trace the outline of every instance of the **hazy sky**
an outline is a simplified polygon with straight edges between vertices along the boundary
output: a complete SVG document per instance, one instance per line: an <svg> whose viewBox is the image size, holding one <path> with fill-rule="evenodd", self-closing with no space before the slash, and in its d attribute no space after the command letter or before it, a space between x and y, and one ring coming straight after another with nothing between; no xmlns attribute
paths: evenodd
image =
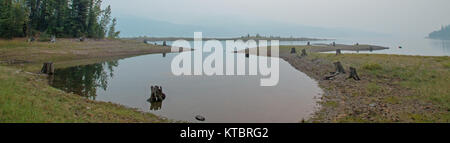
<svg viewBox="0 0 450 143"><path fill-rule="evenodd" d="M181 24L216 26L223 24L244 24L248 25L257 24L262 22L273 23L282 23L315 26L329 28L349 28L398 35L410 35L425 36L430 32L440 28L440 26L450 24L450 0L104 0L104 5L111 4L113 11L113 15L120 17L128 15L145 18Z"/></svg>

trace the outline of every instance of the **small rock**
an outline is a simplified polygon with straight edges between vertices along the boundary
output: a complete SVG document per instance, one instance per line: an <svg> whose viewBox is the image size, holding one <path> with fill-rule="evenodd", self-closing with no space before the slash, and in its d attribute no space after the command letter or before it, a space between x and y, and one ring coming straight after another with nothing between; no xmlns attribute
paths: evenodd
<svg viewBox="0 0 450 143"><path fill-rule="evenodd" d="M374 103L368 105L371 107L375 107L377 105Z"/></svg>
<svg viewBox="0 0 450 143"><path fill-rule="evenodd" d="M200 115L196 115L198 116L195 116L195 119L199 121L205 121L206 119L206 118Z"/></svg>
<svg viewBox="0 0 450 143"><path fill-rule="evenodd" d="M86 107L87 110L90 110L92 108L90 107Z"/></svg>

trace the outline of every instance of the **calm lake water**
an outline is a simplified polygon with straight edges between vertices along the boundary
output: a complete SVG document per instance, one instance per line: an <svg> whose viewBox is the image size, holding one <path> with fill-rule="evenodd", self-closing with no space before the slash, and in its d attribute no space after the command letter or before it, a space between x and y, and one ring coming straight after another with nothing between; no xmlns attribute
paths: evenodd
<svg viewBox="0 0 450 143"><path fill-rule="evenodd" d="M206 122L247 123L256 123L260 122L281 123L299 122L304 118L308 118L316 107L317 98L321 96L322 92L315 81L303 73L295 69L285 61L280 60L280 76L279 85L272 87L260 87L260 79L264 76L174 76L171 71L171 61L178 53L164 55L158 54L146 55L90 65L80 66L56 70L53 86L66 91L71 92L96 100L117 103L143 111L152 113L172 119L195 122L194 116L199 115L206 117ZM150 85L161 85L167 97L162 103L151 103L146 100L150 97Z"/></svg>
<svg viewBox="0 0 450 143"><path fill-rule="evenodd" d="M359 53L387 54L406 55L436 56L450 56L450 40L441 40L429 39L422 37L412 36L408 37L402 36L390 36L386 37L351 37L331 38L328 39L335 39L337 40L317 41L311 41L311 44L328 44L334 41L339 44L343 44L354 45L355 43L366 44L381 46L391 48L386 50L372 51L360 51ZM280 45L306 45L307 41L280 41ZM148 42L153 44L155 43L161 45L164 41L157 41L153 42ZM343 53L358 53L353 51L343 51ZM169 46L172 42L168 41ZM399 48L400 45L403 48ZM335 53L334 51L329 53Z"/></svg>

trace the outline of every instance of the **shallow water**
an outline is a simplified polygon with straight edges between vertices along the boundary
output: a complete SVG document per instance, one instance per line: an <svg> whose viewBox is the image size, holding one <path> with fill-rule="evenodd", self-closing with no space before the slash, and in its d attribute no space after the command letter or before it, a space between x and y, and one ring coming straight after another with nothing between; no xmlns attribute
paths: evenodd
<svg viewBox="0 0 450 143"><path fill-rule="evenodd" d="M279 85L272 87L260 87L261 76L174 76L171 71L171 62L176 53L164 55L158 54L146 55L108 62L62 69L57 69L52 85L68 92L72 92L96 100L117 103L143 111L153 113L170 119L196 122L194 118L198 114L206 117L206 122L247 123L258 123L262 122L277 123L283 123L298 122L309 117L316 107L316 97L320 97L322 91L316 82L303 73L295 69L285 61L280 60L280 76ZM150 85L161 85L167 97L162 103L151 103L146 101L150 96Z"/></svg>
<svg viewBox="0 0 450 143"><path fill-rule="evenodd" d="M385 54L408 55L433 56L450 56L450 40L441 40L429 39L421 37L413 36L409 37L401 36L387 36L385 37L350 37L328 38L330 39L334 39L336 40L315 41L311 41L311 44L328 44L334 41L338 44L342 44L353 45L357 43L362 44L367 44L386 47L391 48L386 50L368 51L361 51L358 53L366 53ZM280 41L280 45L306 45L307 41ZM155 43L161 45L163 41L158 41L154 42L148 42L151 43ZM359 52L343 51L345 53L357 53ZM169 45L173 42L169 41L167 42ZM401 46L403 48L398 48Z"/></svg>

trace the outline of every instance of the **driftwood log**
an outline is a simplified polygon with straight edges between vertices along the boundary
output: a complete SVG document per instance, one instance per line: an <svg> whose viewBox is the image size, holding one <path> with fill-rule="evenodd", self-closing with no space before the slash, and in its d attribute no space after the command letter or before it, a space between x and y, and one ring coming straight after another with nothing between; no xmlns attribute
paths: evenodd
<svg viewBox="0 0 450 143"><path fill-rule="evenodd" d="M44 63L42 69L41 68L41 73L45 74L52 75L56 72L54 72L54 67L52 62L47 62L49 63Z"/></svg>
<svg viewBox="0 0 450 143"><path fill-rule="evenodd" d="M342 54L341 49L336 49L336 55L338 55Z"/></svg>
<svg viewBox="0 0 450 143"><path fill-rule="evenodd" d="M146 101L153 102L162 102L166 97L166 95L164 94L161 86L151 86L151 97Z"/></svg>
<svg viewBox="0 0 450 143"><path fill-rule="evenodd" d="M292 48L291 50L291 54L296 54L297 53L295 48Z"/></svg>
<svg viewBox="0 0 450 143"><path fill-rule="evenodd" d="M302 57L307 56L307 54L306 49L302 49L301 54Z"/></svg>
<svg viewBox="0 0 450 143"><path fill-rule="evenodd" d="M349 78L353 78L353 79L358 81L361 80L356 71L356 68L350 67L350 74Z"/></svg>
<svg viewBox="0 0 450 143"><path fill-rule="evenodd" d="M331 75L325 77L324 80L331 80L333 79L340 74L344 74L346 73L341 63L342 62L336 62L334 63L336 70L335 72L331 72Z"/></svg>

